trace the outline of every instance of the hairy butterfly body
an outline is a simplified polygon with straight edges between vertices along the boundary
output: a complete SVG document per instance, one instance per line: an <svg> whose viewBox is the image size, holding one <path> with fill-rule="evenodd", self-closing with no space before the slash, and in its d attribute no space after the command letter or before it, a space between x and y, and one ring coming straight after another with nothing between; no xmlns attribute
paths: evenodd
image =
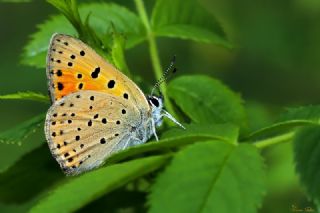
<svg viewBox="0 0 320 213"><path fill-rule="evenodd" d="M68 175L75 175L90 170L99 166L112 154L128 147L144 143L153 135L157 138L155 127L161 125L163 116L167 117L182 127L170 114L163 109L163 102L161 97L151 96L146 97L136 84L101 57L92 49L81 41L70 36L61 34L54 34L50 43L47 59L47 75L49 82L49 92L53 103L47 113L45 125L45 134L52 154L58 162L63 170Z"/></svg>

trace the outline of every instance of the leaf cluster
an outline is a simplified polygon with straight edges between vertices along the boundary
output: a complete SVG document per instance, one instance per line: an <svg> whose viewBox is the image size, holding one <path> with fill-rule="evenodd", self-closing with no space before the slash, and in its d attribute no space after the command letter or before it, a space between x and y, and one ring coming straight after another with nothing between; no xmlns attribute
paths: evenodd
<svg viewBox="0 0 320 213"><path fill-rule="evenodd" d="M30 212L48 212L99 211L99 207L107 208L111 212L118 212L125 207L131 211L168 212L211 212L228 213L232 212L247 213L256 212L261 205L266 189L264 160L260 150L278 143L294 141L294 148L296 168L312 200L319 208L320 200L318 177L318 165L320 157L319 132L320 106L312 106L290 109L271 125L252 132L248 128L248 119L241 97L217 79L203 75L183 75L162 86L169 111L185 123L186 130L175 128L166 128L162 129L159 143L154 141L119 152L110 157L102 168L76 177L64 177L51 156L46 144L23 155L16 163L0 174L0 203L23 204L31 202ZM39 24L37 32L31 35L21 57L21 63L38 68L44 68L48 42L54 31L76 36L89 44L104 57L129 76L133 74L126 62L125 51L146 41L148 46L155 77L161 76L162 72L156 40L159 37L175 38L221 45L226 48L231 47L221 26L214 16L195 0L157 0L149 18L142 0L135 0L137 13L115 3L87 3L79 4L74 0L48 0L60 13ZM44 112L0 134L0 142L15 144L22 144L26 138L43 124ZM48 97L34 92L20 92L15 94L1 95L0 99L7 100L13 99L35 101L44 104L49 104ZM112 195L117 195L122 202L111 203Z"/></svg>

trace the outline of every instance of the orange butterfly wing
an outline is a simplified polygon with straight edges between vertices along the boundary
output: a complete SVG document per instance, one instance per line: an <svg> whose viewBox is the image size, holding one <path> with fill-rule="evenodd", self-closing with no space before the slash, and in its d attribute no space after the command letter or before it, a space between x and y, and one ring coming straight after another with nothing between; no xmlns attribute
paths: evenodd
<svg viewBox="0 0 320 213"><path fill-rule="evenodd" d="M51 39L47 57L47 76L49 80L49 87L51 98L53 102L60 99L68 94L83 90L90 90L101 91L116 96L121 96L125 99L130 99L138 104L140 109L149 110L150 108L145 96L135 83L106 61L92 49L87 45L81 41L70 36L61 34L54 34Z"/></svg>

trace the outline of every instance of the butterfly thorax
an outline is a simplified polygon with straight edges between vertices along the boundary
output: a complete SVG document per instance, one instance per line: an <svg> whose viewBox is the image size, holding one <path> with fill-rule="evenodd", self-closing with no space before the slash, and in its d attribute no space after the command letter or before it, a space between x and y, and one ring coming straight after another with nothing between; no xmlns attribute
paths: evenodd
<svg viewBox="0 0 320 213"><path fill-rule="evenodd" d="M162 97L152 96L146 96L150 109L151 110L146 113L148 114L141 112L142 117L140 122L130 127L130 131L132 135L129 147L130 146L136 145L144 143L150 139L155 133L155 127L161 126L162 122L162 115L161 113L163 109L163 101Z"/></svg>
<svg viewBox="0 0 320 213"><path fill-rule="evenodd" d="M161 112L163 108L163 101L161 97L152 96L148 96L147 98L150 108L149 115L143 116L142 120L144 120L144 122L142 122L138 125L136 126L132 126L130 132L132 132L133 136L133 140L131 144L131 145L135 145L140 144L145 142L149 139L154 135L154 127L159 127L162 123L162 119ZM136 142L134 138L138 139Z"/></svg>

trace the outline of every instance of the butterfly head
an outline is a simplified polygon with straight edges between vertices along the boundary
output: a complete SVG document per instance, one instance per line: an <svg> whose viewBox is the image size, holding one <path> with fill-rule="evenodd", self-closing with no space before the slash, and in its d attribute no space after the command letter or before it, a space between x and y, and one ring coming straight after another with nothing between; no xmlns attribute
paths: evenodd
<svg viewBox="0 0 320 213"><path fill-rule="evenodd" d="M156 125L156 126L160 126L162 123L162 118L161 114L163 109L163 97L161 96L157 96L151 95L147 97L148 102L151 109L152 115L152 117Z"/></svg>

